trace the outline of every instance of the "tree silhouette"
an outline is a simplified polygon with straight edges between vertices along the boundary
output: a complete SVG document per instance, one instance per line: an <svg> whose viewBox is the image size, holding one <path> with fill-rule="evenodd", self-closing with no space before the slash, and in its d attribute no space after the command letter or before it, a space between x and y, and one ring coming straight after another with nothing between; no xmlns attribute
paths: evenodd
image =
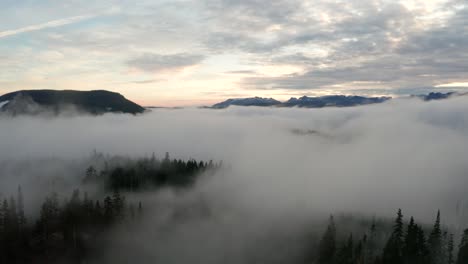
<svg viewBox="0 0 468 264"><path fill-rule="evenodd" d="M397 213L397 218L396 216L395 222L392 233L384 249L382 257L382 264L390 264L403 263L402 250L403 252L403 216L400 208Z"/></svg>
<svg viewBox="0 0 468 264"><path fill-rule="evenodd" d="M429 236L428 242L430 255L432 262L432 264L444 264L444 256L442 237L442 232L440 222L440 211L438 211L437 214L435 222L432 230Z"/></svg>
<svg viewBox="0 0 468 264"><path fill-rule="evenodd" d="M318 262L321 264L328 264L332 263L335 255L336 247L336 228L333 215L331 217L330 215L328 226L320 242L318 250Z"/></svg>
<svg viewBox="0 0 468 264"><path fill-rule="evenodd" d="M463 234L462 237L459 247L459 250L456 264L464 264L468 263L468 229L466 229Z"/></svg>

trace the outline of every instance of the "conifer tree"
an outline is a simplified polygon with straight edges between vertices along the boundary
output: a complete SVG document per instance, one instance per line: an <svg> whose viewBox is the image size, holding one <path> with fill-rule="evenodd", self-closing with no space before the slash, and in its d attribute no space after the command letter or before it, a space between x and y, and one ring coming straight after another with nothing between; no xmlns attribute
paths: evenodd
<svg viewBox="0 0 468 264"><path fill-rule="evenodd" d="M468 263L468 229L466 229L463 234L462 237L459 247L459 250L456 264L464 264Z"/></svg>
<svg viewBox="0 0 468 264"><path fill-rule="evenodd" d="M425 237L424 230L420 226L416 224L415 227L417 235L417 242L416 240L417 248L417 253L418 259L417 257L418 262L416 263L425 264L429 263L429 250L427 246L426 235Z"/></svg>
<svg viewBox="0 0 468 264"><path fill-rule="evenodd" d="M106 196L106 197L104 200L104 217L107 223L111 222L113 220L114 212L113 204L112 200L110 196Z"/></svg>
<svg viewBox="0 0 468 264"><path fill-rule="evenodd" d="M348 239L338 251L337 253L336 260L334 263L339 264L353 264L354 262L354 251L353 238L351 233Z"/></svg>
<svg viewBox="0 0 468 264"><path fill-rule="evenodd" d="M358 242L354 250L353 260L354 262L352 263L365 264L366 259L365 250L365 246L367 242L367 237L365 234L364 237L359 241Z"/></svg>
<svg viewBox="0 0 468 264"><path fill-rule="evenodd" d="M10 222L10 210L9 205L7 199L4 199L2 205L2 225L4 233L5 233L9 230L10 226L9 224Z"/></svg>
<svg viewBox="0 0 468 264"><path fill-rule="evenodd" d="M336 227L335 225L333 216L330 216L328 226L320 242L318 250L318 263L323 264L328 264L332 263L335 255L336 247Z"/></svg>
<svg viewBox="0 0 468 264"><path fill-rule="evenodd" d="M377 231L375 217L374 217L369 231L369 235L365 244L365 263L371 263L375 260L377 247L376 234L376 229Z"/></svg>
<svg viewBox="0 0 468 264"><path fill-rule="evenodd" d="M412 216L411 218L407 228L406 234L404 240L403 255L404 263L410 264L415 263L418 256L418 232L417 227L415 224L414 219Z"/></svg>
<svg viewBox="0 0 468 264"><path fill-rule="evenodd" d="M124 202L125 204L124 199L120 194L118 190L116 189L113 194L112 198L113 212L113 216L117 218L117 219L121 219L123 216Z"/></svg>
<svg viewBox="0 0 468 264"><path fill-rule="evenodd" d="M455 263L454 256L454 235L452 234L450 234L448 238L447 251L447 264L453 264Z"/></svg>
<svg viewBox="0 0 468 264"><path fill-rule="evenodd" d="M442 232L440 222L440 211L438 211L437 214L435 222L432 230L429 236L428 242L429 246L430 257L432 261L432 264L444 264L443 261L443 257L444 253L443 249Z"/></svg>
<svg viewBox="0 0 468 264"><path fill-rule="evenodd" d="M382 259L382 264L394 264L403 263L402 251L403 249L403 217L401 209L399 209L397 215L391 236L388 240L383 252Z"/></svg>
<svg viewBox="0 0 468 264"><path fill-rule="evenodd" d="M9 200L9 204L10 208L9 217L10 217L9 222L10 226L9 227L10 231L15 232L19 231L18 228L18 222L19 224L18 218L16 202L15 198L12 195Z"/></svg>
<svg viewBox="0 0 468 264"><path fill-rule="evenodd" d="M26 223L26 219L24 211L24 203L22 191L21 186L18 186L17 201L17 208L18 222L20 229L24 228L24 227Z"/></svg>
<svg viewBox="0 0 468 264"><path fill-rule="evenodd" d="M143 208L142 203L140 200L138 204L138 209L137 214L138 212L138 218L141 218L143 214Z"/></svg>

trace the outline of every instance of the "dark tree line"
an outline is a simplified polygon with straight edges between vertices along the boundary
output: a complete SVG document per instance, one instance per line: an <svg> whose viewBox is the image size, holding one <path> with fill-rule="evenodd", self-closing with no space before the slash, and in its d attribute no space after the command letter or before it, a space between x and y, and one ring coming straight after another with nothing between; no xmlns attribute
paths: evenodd
<svg viewBox="0 0 468 264"><path fill-rule="evenodd" d="M85 182L96 182L104 184L104 187L109 190L118 190L135 191L155 187L187 187L193 184L196 180L197 176L205 172L213 172L217 169L222 166L222 163L215 163L212 161L207 162L191 159L186 161L179 159L171 159L167 152L164 159L157 159L154 155L150 158L145 158L123 165L119 165L111 167L106 164L100 172L93 166L88 167L86 171Z"/></svg>
<svg viewBox="0 0 468 264"><path fill-rule="evenodd" d="M41 205L38 219L30 222L26 220L23 205L23 195L19 187L17 198L12 197L3 200L0 210L0 263L53 263L63 261L70 263L80 263L94 250L99 247L97 241L100 235L115 224L136 219L142 214L142 206L140 202L136 205L127 203L124 196L117 191L101 200L90 200L85 192L83 198L78 190L74 190L71 197L60 203L57 193L53 193L47 197Z"/></svg>
<svg viewBox="0 0 468 264"><path fill-rule="evenodd" d="M383 247L377 247L376 235L377 227L374 221L367 232L361 238L355 239L351 233L347 239L338 240L337 235L337 228L333 216L330 217L328 225L319 243L317 251L317 255L313 263L326 264L468 264L468 229L464 231L458 249L455 248L454 235L449 233L441 227L440 218L440 212L437 213L436 219L434 225L427 236L424 228L415 222L414 218L411 216L409 223L405 225L402 212L399 209L392 230L392 231ZM454 253L458 250L458 254Z"/></svg>

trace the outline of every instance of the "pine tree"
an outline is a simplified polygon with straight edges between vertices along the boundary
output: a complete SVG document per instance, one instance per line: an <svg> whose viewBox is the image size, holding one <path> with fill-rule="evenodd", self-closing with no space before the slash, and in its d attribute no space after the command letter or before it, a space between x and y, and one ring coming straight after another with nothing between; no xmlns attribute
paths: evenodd
<svg viewBox="0 0 468 264"><path fill-rule="evenodd" d="M353 238L351 233L348 239L340 249L338 250L336 258L335 264L353 264L354 262L354 252Z"/></svg>
<svg viewBox="0 0 468 264"><path fill-rule="evenodd" d="M113 194L112 198L113 210L113 215L118 219L124 218L123 217L123 210L125 207L125 201L124 197L120 195L119 191L116 189Z"/></svg>
<svg viewBox="0 0 468 264"><path fill-rule="evenodd" d="M138 212L138 218L141 218L143 214L143 208L142 203L140 200L138 204L138 209L137 214Z"/></svg>
<svg viewBox="0 0 468 264"><path fill-rule="evenodd" d="M335 255L336 247L336 227L335 225L333 216L330 216L329 223L327 228L320 242L318 252L319 256L318 257L318 263L323 264L328 264L332 263Z"/></svg>
<svg viewBox="0 0 468 264"><path fill-rule="evenodd" d="M450 234L448 239L447 250L447 264L453 264L455 263L454 256L454 235L452 234Z"/></svg>
<svg viewBox="0 0 468 264"><path fill-rule="evenodd" d="M442 253L440 259L441 259L441 263L446 264L447 264L448 260L448 250L449 236L448 231L444 230L443 235L442 233L441 248Z"/></svg>
<svg viewBox="0 0 468 264"><path fill-rule="evenodd" d="M17 208L18 222L20 229L23 229L26 223L26 219L24 211L24 203L22 191L21 186L18 186L17 201Z"/></svg>
<svg viewBox="0 0 468 264"><path fill-rule="evenodd" d="M466 229L463 234L462 237L459 247L458 257L457 260L456 264L464 264L468 263L468 229Z"/></svg>
<svg viewBox="0 0 468 264"><path fill-rule="evenodd" d="M429 263L429 250L427 246L426 238L424 232L424 231L420 226L416 224L415 227L416 232L417 236L416 244L417 246L417 263L421 264L425 264Z"/></svg>
<svg viewBox="0 0 468 264"><path fill-rule="evenodd" d="M393 231L384 249L382 260L382 264L396 264L403 263L402 251L403 249L403 217L401 209L399 209L397 215L393 229Z"/></svg>
<svg viewBox="0 0 468 264"><path fill-rule="evenodd" d="M366 247L365 254L365 263L371 263L375 260L377 247L376 234L376 229L377 231L375 218L373 218L369 233L369 235L366 243L365 244L365 249Z"/></svg>
<svg viewBox="0 0 468 264"><path fill-rule="evenodd" d="M113 220L114 212L114 208L113 203L111 197L107 196L106 197L104 200L104 217L106 222L108 223L112 221Z"/></svg>
<svg viewBox="0 0 468 264"><path fill-rule="evenodd" d="M10 227L10 210L9 205L7 199L4 199L2 205L2 226L4 233L8 231Z"/></svg>
<svg viewBox="0 0 468 264"><path fill-rule="evenodd" d="M414 218L412 216L408 225L406 234L404 240L403 255L404 263L411 264L415 263L418 256L418 231L416 226L414 222Z"/></svg>
<svg viewBox="0 0 468 264"><path fill-rule="evenodd" d="M9 214L10 218L10 229L15 232L19 231L18 228L18 222L19 224L17 210L16 201L12 195L9 200L10 212Z"/></svg>
<svg viewBox="0 0 468 264"><path fill-rule="evenodd" d="M367 237L365 234L364 237L359 241L358 242L354 250L353 263L360 264L365 264L366 258L365 246L367 242Z"/></svg>
<svg viewBox="0 0 468 264"><path fill-rule="evenodd" d="M93 181L97 179L97 172L93 165L89 166L86 170L86 174L85 172L86 175L85 180L88 181Z"/></svg>
<svg viewBox="0 0 468 264"><path fill-rule="evenodd" d="M437 214L435 222L432 230L429 236L428 242L429 246L430 257L432 261L432 264L444 264L443 261L443 256L444 252L443 249L442 232L440 222L440 211L438 211Z"/></svg>

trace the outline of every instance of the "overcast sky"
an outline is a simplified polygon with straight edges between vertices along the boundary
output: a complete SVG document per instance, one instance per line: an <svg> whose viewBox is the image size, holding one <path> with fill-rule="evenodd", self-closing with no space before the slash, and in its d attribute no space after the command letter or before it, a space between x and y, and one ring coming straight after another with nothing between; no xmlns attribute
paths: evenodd
<svg viewBox="0 0 468 264"><path fill-rule="evenodd" d="M145 105L195 105L206 104L231 97L263 96L286 99L292 96L330 94L402 95L440 90L444 91L461 90L468 86L468 6L465 0L308 0L111 0L91 1L69 0L0 0L0 93L23 89L76 89L80 90L105 89L120 92L130 99Z"/></svg>

